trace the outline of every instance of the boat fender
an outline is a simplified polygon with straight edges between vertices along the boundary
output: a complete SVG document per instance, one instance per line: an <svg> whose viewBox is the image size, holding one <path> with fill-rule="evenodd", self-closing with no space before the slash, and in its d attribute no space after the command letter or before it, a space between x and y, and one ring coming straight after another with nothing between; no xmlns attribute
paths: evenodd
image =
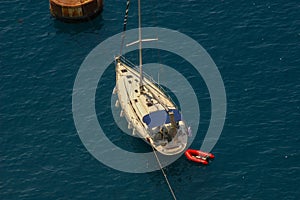
<svg viewBox="0 0 300 200"><path fill-rule="evenodd" d="M113 94L116 94L117 92L117 90L116 85L113 90Z"/></svg>
<svg viewBox="0 0 300 200"><path fill-rule="evenodd" d="M132 129L132 125L129 121L128 125L128 129Z"/></svg>

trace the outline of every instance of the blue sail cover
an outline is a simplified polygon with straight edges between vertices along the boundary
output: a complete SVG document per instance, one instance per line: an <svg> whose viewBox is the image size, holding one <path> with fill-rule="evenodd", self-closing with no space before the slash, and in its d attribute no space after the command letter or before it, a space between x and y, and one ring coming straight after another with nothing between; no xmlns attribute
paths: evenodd
<svg viewBox="0 0 300 200"><path fill-rule="evenodd" d="M146 123L149 128L158 127L156 126L161 126L161 125L170 123L170 118L168 114L165 110L159 110L161 111L156 111L148 114L143 117L143 122ZM172 109L168 111L173 111L175 120L176 122L181 121L181 115L178 109Z"/></svg>

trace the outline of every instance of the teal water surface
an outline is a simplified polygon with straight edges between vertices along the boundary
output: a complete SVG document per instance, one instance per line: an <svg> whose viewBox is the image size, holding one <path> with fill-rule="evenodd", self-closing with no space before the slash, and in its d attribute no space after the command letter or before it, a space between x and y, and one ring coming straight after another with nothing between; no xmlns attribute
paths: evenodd
<svg viewBox="0 0 300 200"><path fill-rule="evenodd" d="M201 44L213 58L223 78L227 97L227 112L225 125L220 139L212 151L217 158L208 166L200 166L190 162L183 156L165 169L178 199L300 199L300 193L298 189L300 182L300 139L299 135L300 115L300 3L296 1L267 0L263 1L229 0L207 1L162 1L153 0L142 2L144 26L156 26L177 30L189 36ZM88 153L77 134L72 115L72 91L75 78L81 64L90 51L107 38L121 32L126 2L107 0L101 15L89 22L76 24L66 24L52 18L49 13L49 1L28 1L12 0L0 2L0 90L0 199L172 199L171 195L160 171L142 174L131 174L117 171L102 164ZM199 148L209 125L210 115L210 103L208 91L201 77L188 76L189 81L198 83L195 88L201 109L201 121L197 136L191 147ZM101 119L102 126L112 126L111 131L106 133L115 144L138 151L150 151L149 147L143 142L128 136L123 144L120 130L115 127L110 117ZM97 104L96 108L101 117L101 105L105 109L109 109L111 91L114 85L113 68L106 70L105 78L107 84L99 85L96 98ZM136 2L132 0L128 29L136 27ZM187 65L185 73L189 74Z"/></svg>

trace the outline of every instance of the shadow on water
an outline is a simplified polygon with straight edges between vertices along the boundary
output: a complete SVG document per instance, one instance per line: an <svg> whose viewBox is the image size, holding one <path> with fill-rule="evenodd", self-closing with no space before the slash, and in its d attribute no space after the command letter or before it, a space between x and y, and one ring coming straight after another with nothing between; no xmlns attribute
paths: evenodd
<svg viewBox="0 0 300 200"><path fill-rule="evenodd" d="M84 21L79 23L69 23L58 20L51 16L52 23L51 25L53 28L56 36L60 38L61 38L61 42L68 46L70 46L74 45L76 46L72 46L76 49L81 49L82 54L86 54L93 48L98 45L101 40L102 36L101 32L105 22L100 13L100 15L88 21Z"/></svg>
<svg viewBox="0 0 300 200"><path fill-rule="evenodd" d="M76 23L64 22L53 17L51 17L53 20L53 24L57 34L66 33L66 34L75 35L82 33L97 33L103 27L104 21L101 14L100 15L94 18L87 21L77 22Z"/></svg>

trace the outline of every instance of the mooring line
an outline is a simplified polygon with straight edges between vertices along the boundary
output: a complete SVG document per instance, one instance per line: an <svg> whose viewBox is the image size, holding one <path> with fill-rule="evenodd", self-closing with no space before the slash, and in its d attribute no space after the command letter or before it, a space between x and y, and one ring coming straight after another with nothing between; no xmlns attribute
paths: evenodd
<svg viewBox="0 0 300 200"><path fill-rule="evenodd" d="M172 195L174 199L174 200L178 200L177 199L173 190L170 184L166 174L165 171L164 171L160 161L152 144L150 142L150 144L152 148L157 161L162 172L164 176L169 188Z"/></svg>

